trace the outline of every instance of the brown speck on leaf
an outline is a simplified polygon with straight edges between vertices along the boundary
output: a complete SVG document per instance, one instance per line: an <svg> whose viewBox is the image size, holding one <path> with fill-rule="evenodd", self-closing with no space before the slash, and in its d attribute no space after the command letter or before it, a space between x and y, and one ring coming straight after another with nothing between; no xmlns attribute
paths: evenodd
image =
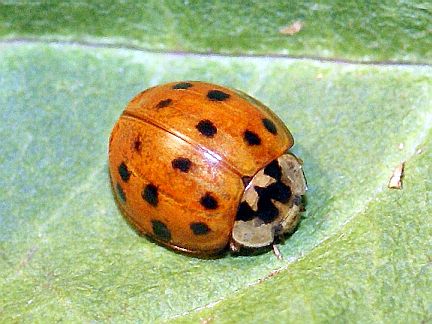
<svg viewBox="0 0 432 324"><path fill-rule="evenodd" d="M403 162L397 166L393 172L388 184L388 188L393 189L402 189L402 181L404 170L404 162Z"/></svg>
<svg viewBox="0 0 432 324"><path fill-rule="evenodd" d="M282 269L277 269L272 271L268 274L268 275L264 277L259 279L258 282L259 283L261 283L270 278L275 276L279 273L280 273Z"/></svg>
<svg viewBox="0 0 432 324"><path fill-rule="evenodd" d="M284 35L287 35L292 36L302 30L303 24L301 21L296 21L291 24L291 25L283 27L279 30L280 33Z"/></svg>

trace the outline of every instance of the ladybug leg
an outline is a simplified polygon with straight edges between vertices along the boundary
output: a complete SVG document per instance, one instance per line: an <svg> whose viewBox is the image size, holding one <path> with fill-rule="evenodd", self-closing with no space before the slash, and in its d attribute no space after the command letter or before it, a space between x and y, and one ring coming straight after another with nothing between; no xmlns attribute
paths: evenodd
<svg viewBox="0 0 432 324"><path fill-rule="evenodd" d="M231 240L229 246L231 252L236 253L240 251L241 247L241 245L233 240Z"/></svg>
<svg viewBox="0 0 432 324"><path fill-rule="evenodd" d="M283 260L283 256L281 252L276 244L274 244L272 245L273 251L273 252L278 260Z"/></svg>
<svg viewBox="0 0 432 324"><path fill-rule="evenodd" d="M272 245L273 251L275 255L278 260L283 260L283 255L276 244L274 242ZM285 237L284 233L281 232L277 233L276 231L275 236L277 239L278 243L284 244L285 242Z"/></svg>

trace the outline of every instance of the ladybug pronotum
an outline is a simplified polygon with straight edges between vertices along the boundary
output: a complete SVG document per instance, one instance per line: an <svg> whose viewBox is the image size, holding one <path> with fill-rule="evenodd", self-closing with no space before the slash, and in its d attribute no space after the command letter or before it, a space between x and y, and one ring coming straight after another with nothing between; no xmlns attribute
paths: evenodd
<svg viewBox="0 0 432 324"><path fill-rule="evenodd" d="M113 190L122 213L138 231L171 248L198 255L216 254L229 246L232 251L238 251L241 247L256 248L272 245L276 237L293 231L299 222L302 200L306 190L306 184L300 160L288 151L293 144L293 137L281 120L266 106L242 92L208 83L187 81L160 85L143 91L130 101L112 130L109 145L109 169Z"/></svg>

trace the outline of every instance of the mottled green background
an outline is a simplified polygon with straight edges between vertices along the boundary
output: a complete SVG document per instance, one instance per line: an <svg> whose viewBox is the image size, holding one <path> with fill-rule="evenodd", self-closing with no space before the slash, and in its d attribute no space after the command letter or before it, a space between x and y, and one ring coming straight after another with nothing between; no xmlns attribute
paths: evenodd
<svg viewBox="0 0 432 324"><path fill-rule="evenodd" d="M381 2L362 4L351 2L226 2L219 4L192 1L116 2L72 2L0 2L0 206L0 322L79 322L102 321L159 322L175 320L181 322L337 322L394 323L429 322L432 318L432 131L431 3L427 2ZM294 151L304 160L309 186L307 210L296 233L280 247L285 259L277 260L271 252L256 256L226 256L211 261L179 255L136 235L122 219L111 196L107 172L107 140L112 126L129 99L144 88L164 82L184 79L209 81L241 89L272 107L289 127L296 140ZM403 190L388 190L387 185L393 169L402 161L406 161ZM303 30L292 36L281 35L278 29L298 20L303 22ZM291 56L306 57L317 59L295 59Z"/></svg>
<svg viewBox="0 0 432 324"><path fill-rule="evenodd" d="M338 0L316 1L238 1L157 0L149 1L110 1L93 0L84 2L40 1L3 1L0 5L0 35L6 39L24 38L41 40L62 40L81 41L99 44L109 44L155 50L235 54L284 54L303 57L332 58L362 61L395 61L432 63L432 1L352 1ZM280 29L297 21L303 24L302 33L297 37L288 37L281 34Z"/></svg>

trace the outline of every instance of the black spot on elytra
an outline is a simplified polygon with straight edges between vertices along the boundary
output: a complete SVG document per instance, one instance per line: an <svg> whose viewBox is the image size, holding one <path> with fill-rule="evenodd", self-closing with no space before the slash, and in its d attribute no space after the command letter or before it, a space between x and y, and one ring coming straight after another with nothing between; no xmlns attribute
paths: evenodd
<svg viewBox="0 0 432 324"><path fill-rule="evenodd" d="M205 223L199 222L195 223L191 223L190 226L190 227L192 231L195 235L204 235L211 231L210 230L210 229Z"/></svg>
<svg viewBox="0 0 432 324"><path fill-rule="evenodd" d="M259 145L261 144L261 140L259 136L255 133L251 131L247 130L244 133L244 139L248 144L249 145Z"/></svg>
<svg viewBox="0 0 432 324"><path fill-rule="evenodd" d="M142 142L140 137L139 137L135 138L135 139L133 143L133 149L137 152L141 152L142 148Z"/></svg>
<svg viewBox="0 0 432 324"><path fill-rule="evenodd" d="M200 199L200 203L204 208L209 209L217 209L218 205L218 203L216 199L209 193L207 193Z"/></svg>
<svg viewBox="0 0 432 324"><path fill-rule="evenodd" d="M171 234L168 228L163 222L155 220L152 220L152 227L154 235L158 238L163 241L169 241L171 238Z"/></svg>
<svg viewBox="0 0 432 324"><path fill-rule="evenodd" d="M274 160L266 166L263 173L279 181L281 179L282 175L282 170L277 160Z"/></svg>
<svg viewBox="0 0 432 324"><path fill-rule="evenodd" d="M118 196L123 203L127 202L126 201L126 196L124 191L119 183L117 183L116 187Z"/></svg>
<svg viewBox="0 0 432 324"><path fill-rule="evenodd" d="M182 172L183 172L187 173L189 170L192 164L192 162L187 158L179 157L181 158L177 158L172 161L172 166L174 169L178 169Z"/></svg>
<svg viewBox="0 0 432 324"><path fill-rule="evenodd" d="M131 173L128 169L125 163L123 162L119 165L118 170L119 174L121 178L124 182L127 182L129 180Z"/></svg>
<svg viewBox="0 0 432 324"><path fill-rule="evenodd" d="M280 181L279 181L266 187L260 187L256 186L254 187L259 197L257 205L258 206L257 215L264 223L269 223L273 221L279 215L279 211L272 201L273 199L282 203L287 203L292 194L290 188Z"/></svg>
<svg viewBox="0 0 432 324"><path fill-rule="evenodd" d="M210 120L201 120L196 126L196 127L200 133L207 137L212 137L217 133L217 129L214 125Z"/></svg>
<svg viewBox="0 0 432 324"><path fill-rule="evenodd" d="M276 125L269 119L266 118L262 119L263 124L268 131L272 134L275 135L277 134L277 130Z"/></svg>
<svg viewBox="0 0 432 324"><path fill-rule="evenodd" d="M180 82L182 83L178 83L173 86L172 89L177 89L175 90L182 89L187 89L193 86L191 83L185 82Z"/></svg>
<svg viewBox="0 0 432 324"><path fill-rule="evenodd" d="M230 95L222 91L218 90L209 90L207 94L208 99L212 100L213 101L223 101L229 98L230 96Z"/></svg>
<svg viewBox="0 0 432 324"><path fill-rule="evenodd" d="M158 109L159 109L167 107L171 105L172 103L172 99L166 99L161 101L156 105L157 110Z"/></svg>
<svg viewBox="0 0 432 324"><path fill-rule="evenodd" d="M149 185L146 185L142 192L142 198L148 202L151 205L155 207L157 206L158 202L158 190L156 186L152 184L147 184Z"/></svg>
<svg viewBox="0 0 432 324"><path fill-rule="evenodd" d="M254 211L246 201L243 201L239 206L236 216L236 220L243 221L249 221L253 219L256 215L255 211Z"/></svg>

